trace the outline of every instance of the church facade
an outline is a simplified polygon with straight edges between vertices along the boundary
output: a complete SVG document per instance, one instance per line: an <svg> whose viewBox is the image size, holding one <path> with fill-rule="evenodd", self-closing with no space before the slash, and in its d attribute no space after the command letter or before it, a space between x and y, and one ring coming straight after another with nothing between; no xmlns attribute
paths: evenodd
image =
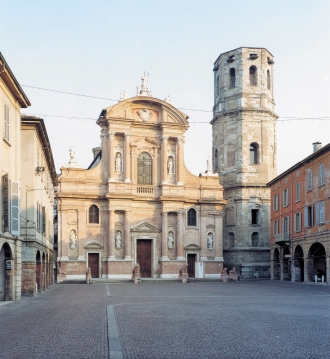
<svg viewBox="0 0 330 359"><path fill-rule="evenodd" d="M219 173L221 183L224 188L224 197L227 201L224 213L224 265L229 268L235 267L239 269L242 278L270 278L270 189L266 184L276 176L276 124L277 116L274 111L275 104L273 96L273 56L267 49L242 47L237 49L221 54L214 64L214 102L212 126L213 136L213 170Z"/></svg>
<svg viewBox="0 0 330 359"><path fill-rule="evenodd" d="M142 85L137 88L137 96L132 98L123 98L113 106L103 109L97 121L101 131L101 147L93 149L94 159L88 169L83 169L76 165L75 150L71 149L69 164L62 167L58 182L57 198L58 202L58 281L67 280L80 280L85 278L86 271L89 267L93 278L129 279L136 264L140 264L141 276L153 278L177 278L181 268L187 263L189 277L195 277L195 263L199 262L203 269L203 278L219 278L223 268L223 209L226 202L223 198L223 188L219 181L218 174L214 174L209 163L205 172L198 177L188 171L184 163L184 135L188 128L188 116L171 105L169 98L164 101L152 97L148 89L148 79L143 76Z"/></svg>

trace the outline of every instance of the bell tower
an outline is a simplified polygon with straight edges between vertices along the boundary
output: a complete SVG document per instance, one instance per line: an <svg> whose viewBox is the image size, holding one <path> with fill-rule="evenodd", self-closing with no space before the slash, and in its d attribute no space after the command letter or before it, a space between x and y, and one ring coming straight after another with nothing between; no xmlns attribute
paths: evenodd
<svg viewBox="0 0 330 359"><path fill-rule="evenodd" d="M276 176L276 121L278 116L274 113L273 84L273 55L264 48L252 48L242 47L237 49L221 54L214 64L214 101L212 126L213 140L213 171L220 173L220 181L224 188L224 198L228 201L224 213L223 253L224 257L224 266L229 268L235 266L240 271L243 278L270 277L270 191L266 184Z"/></svg>

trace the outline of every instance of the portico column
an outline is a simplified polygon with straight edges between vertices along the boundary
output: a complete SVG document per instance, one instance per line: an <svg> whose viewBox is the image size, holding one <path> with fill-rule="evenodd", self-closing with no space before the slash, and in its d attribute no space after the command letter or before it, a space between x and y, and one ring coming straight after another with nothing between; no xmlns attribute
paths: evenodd
<svg viewBox="0 0 330 359"><path fill-rule="evenodd" d="M113 182L115 181L114 176L115 163L114 144L114 140L115 132L111 131L109 131L109 151L110 155L109 162L110 175L109 182Z"/></svg>
<svg viewBox="0 0 330 359"><path fill-rule="evenodd" d="M162 184L167 184L167 146L168 136L163 136L162 139L162 153L161 157L162 165Z"/></svg>
<svg viewBox="0 0 330 359"><path fill-rule="evenodd" d="M168 216L167 212L163 212L162 215L162 255L161 259L163 260L167 260L168 258L167 250L168 248L167 238L168 234Z"/></svg>
<svg viewBox="0 0 330 359"><path fill-rule="evenodd" d="M130 177L131 179L130 172L130 162L129 164L130 156L130 152L129 143L130 135L127 131L125 134L125 141L124 158L125 156L124 163L125 172L124 174L125 178L125 182L130 182Z"/></svg>
<svg viewBox="0 0 330 359"><path fill-rule="evenodd" d="M125 259L131 259L131 248L130 229L130 211L125 211L125 215L124 234L124 247Z"/></svg>
<svg viewBox="0 0 330 359"><path fill-rule="evenodd" d="M217 217L215 217L215 236L214 240L215 256L215 260L223 260L223 218L222 214Z"/></svg>
<svg viewBox="0 0 330 359"><path fill-rule="evenodd" d="M177 236L176 240L177 256L177 260L183 260L185 259L183 255L184 251L183 239L182 234L182 228L183 224L182 219L182 211L178 211L177 214Z"/></svg>
<svg viewBox="0 0 330 359"><path fill-rule="evenodd" d="M115 230L114 225L115 221L114 218L115 214L114 210L110 210L109 213L109 239L108 237L109 245L109 259L115 260Z"/></svg>
<svg viewBox="0 0 330 359"><path fill-rule="evenodd" d="M309 277L308 269L309 267L309 259L308 257L304 257L304 282L306 283L310 282Z"/></svg>
<svg viewBox="0 0 330 359"><path fill-rule="evenodd" d="M330 281L330 256L328 253L328 256L326 258L326 281L329 285Z"/></svg>
<svg viewBox="0 0 330 359"><path fill-rule="evenodd" d="M177 185L183 185L183 181L182 170L184 164L183 147L184 140L183 137L178 137L177 140L177 154L176 165L177 181Z"/></svg>

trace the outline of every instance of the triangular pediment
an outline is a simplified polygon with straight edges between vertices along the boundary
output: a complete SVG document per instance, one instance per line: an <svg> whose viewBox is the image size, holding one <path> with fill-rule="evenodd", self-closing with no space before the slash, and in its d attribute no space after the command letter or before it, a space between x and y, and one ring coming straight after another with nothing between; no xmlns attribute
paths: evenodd
<svg viewBox="0 0 330 359"><path fill-rule="evenodd" d="M131 228L131 232L150 232L154 233L156 232L160 232L160 230L152 225L146 222L144 222L133 228Z"/></svg>

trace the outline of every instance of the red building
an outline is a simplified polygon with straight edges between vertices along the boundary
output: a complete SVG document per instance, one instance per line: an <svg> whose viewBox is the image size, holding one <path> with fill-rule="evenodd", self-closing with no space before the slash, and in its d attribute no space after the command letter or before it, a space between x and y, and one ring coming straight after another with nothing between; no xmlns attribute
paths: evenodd
<svg viewBox="0 0 330 359"><path fill-rule="evenodd" d="M323 147L317 142L313 144L314 148L313 154L302 160L268 183L271 189L271 231L270 235L271 255L271 279L276 279L307 282L316 281L329 283L330 275L330 207L329 203L330 193L330 144Z"/></svg>

